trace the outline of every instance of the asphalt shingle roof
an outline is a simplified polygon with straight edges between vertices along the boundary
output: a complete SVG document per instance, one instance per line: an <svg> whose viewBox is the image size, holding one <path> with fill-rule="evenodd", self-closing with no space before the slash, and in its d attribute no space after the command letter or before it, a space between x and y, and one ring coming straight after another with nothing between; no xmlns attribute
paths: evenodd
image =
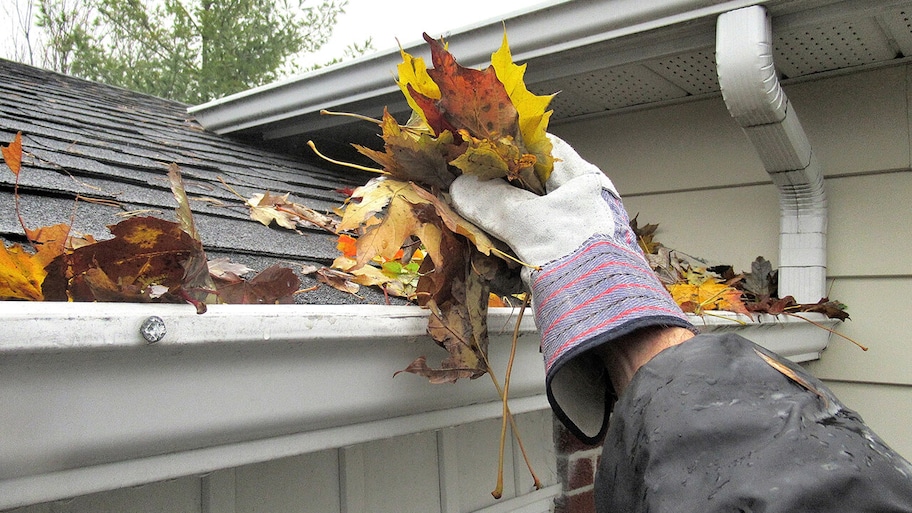
<svg viewBox="0 0 912 513"><path fill-rule="evenodd" d="M302 229L303 235L281 228L267 227L250 219L244 203L220 182L220 178L246 198L257 192L290 193L290 200L324 212L342 204L345 196L338 190L360 186L370 177L358 172L340 173L206 131L187 112L187 105L68 76L0 59L0 143L7 146L21 130L25 155L19 181L20 211L30 229L69 221L74 216L73 231L102 239L110 236L106 227L123 219L117 214L139 211L173 221L176 204L169 187L167 170L172 161L180 166L187 194L207 199L191 201L191 208L209 258L224 256L259 271L277 262L297 270L301 264L328 265L338 255L335 236L323 231ZM0 239L24 242L24 234L15 213L12 174L3 165L0 171ZM386 301L378 291L362 288L361 298L322 285L317 291L297 295L297 302L336 304ZM304 276L302 288L317 284L311 276ZM91 200L114 202L119 206L105 205ZM73 201L78 196L89 200Z"/></svg>

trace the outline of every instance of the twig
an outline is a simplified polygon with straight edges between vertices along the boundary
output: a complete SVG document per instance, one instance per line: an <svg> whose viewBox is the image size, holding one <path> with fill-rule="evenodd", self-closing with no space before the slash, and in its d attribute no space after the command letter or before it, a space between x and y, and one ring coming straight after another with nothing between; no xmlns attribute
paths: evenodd
<svg viewBox="0 0 912 513"><path fill-rule="evenodd" d="M372 168L351 163L336 160L324 155L318 151L313 141L308 141L307 144L314 152L318 156L331 163L346 167L379 174L384 175L390 174L384 170L376 168Z"/></svg>
<svg viewBox="0 0 912 513"><path fill-rule="evenodd" d="M798 314L789 312L781 312L787 315L792 316L803 320L817 327L829 332L842 338L854 344L864 351L868 351L869 348L861 344L855 340L835 330L818 323Z"/></svg>
<svg viewBox="0 0 912 513"><path fill-rule="evenodd" d="M330 115L337 116L350 117L361 120L371 122L378 125L382 125L382 121L377 119L362 115L353 113L341 112L330 111L323 108L320 112L321 115Z"/></svg>
<svg viewBox="0 0 912 513"><path fill-rule="evenodd" d="M501 498L503 490L503 476L506 430L506 422L509 421L512 432L529 471L534 481L535 489L541 489L543 485L533 469L518 430L515 419L509 409L507 391L518 338L522 315L528 303L528 294L524 300L523 306L515 324L511 352L505 379L505 387L501 388L500 384L495 375L485 353L481 351L481 356L495 387L503 402L503 420L500 445L500 453L498 469L498 476L495 490L491 492L493 497L497 499Z"/></svg>
<svg viewBox="0 0 912 513"><path fill-rule="evenodd" d="M511 255L496 248L493 247L489 250L496 255L504 259L512 261L518 264L536 271L540 271L541 267L537 265L527 263Z"/></svg>

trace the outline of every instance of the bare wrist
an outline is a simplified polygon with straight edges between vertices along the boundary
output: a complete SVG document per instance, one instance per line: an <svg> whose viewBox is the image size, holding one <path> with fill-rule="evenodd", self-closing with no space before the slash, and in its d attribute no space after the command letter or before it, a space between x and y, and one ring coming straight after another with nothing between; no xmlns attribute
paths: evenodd
<svg viewBox="0 0 912 513"><path fill-rule="evenodd" d="M616 394L620 395L624 390L638 370L655 356L665 349L678 345L693 337L694 333L687 329L679 327L659 327L639 330L627 336L603 345L595 350L596 354L600 357L608 373Z"/></svg>

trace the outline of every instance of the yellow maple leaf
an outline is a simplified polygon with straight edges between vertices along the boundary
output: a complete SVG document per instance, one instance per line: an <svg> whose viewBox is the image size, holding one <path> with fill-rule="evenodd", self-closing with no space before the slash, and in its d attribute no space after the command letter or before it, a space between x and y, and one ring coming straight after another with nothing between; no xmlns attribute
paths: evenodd
<svg viewBox="0 0 912 513"><path fill-rule="evenodd" d="M721 310L730 311L750 315L741 299L740 291L724 284L711 280L706 280L699 284L687 283L677 283L668 286L669 291L675 301L684 311L699 314L704 310Z"/></svg>
<svg viewBox="0 0 912 513"><path fill-rule="evenodd" d="M498 79L502 83L518 114L522 143L530 153L536 156L535 171L542 183L546 182L553 167L553 160L551 156L552 144L545 134L552 111L545 111L554 95L536 95L528 90L523 79L526 68L526 64L518 65L513 62L505 31L501 47L492 56L492 64Z"/></svg>
<svg viewBox="0 0 912 513"><path fill-rule="evenodd" d="M32 253L28 252L21 245L16 244L8 248L0 243L0 299L19 299L40 301L44 299L42 285L47 274L45 267L59 255L63 253L65 249L70 227L66 223L34 229L26 229L26 234L36 251Z"/></svg>
<svg viewBox="0 0 912 513"><path fill-rule="evenodd" d="M21 245L16 244L9 248L0 243L0 299L19 299L41 301L43 297L41 286L46 274L40 255L28 253Z"/></svg>
<svg viewBox="0 0 912 513"><path fill-rule="evenodd" d="M402 91L409 105L415 113L419 115L426 125L427 123L427 118L408 90L409 84L417 92L433 99L439 99L441 95L440 89L427 72L427 67L423 58L419 57L414 57L400 48L400 53L403 60L397 67L398 75L397 83Z"/></svg>

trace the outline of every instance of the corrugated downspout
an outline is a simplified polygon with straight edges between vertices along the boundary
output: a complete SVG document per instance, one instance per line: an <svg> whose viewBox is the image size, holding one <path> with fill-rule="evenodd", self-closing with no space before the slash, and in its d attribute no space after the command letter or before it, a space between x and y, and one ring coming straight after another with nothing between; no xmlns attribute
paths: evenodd
<svg viewBox="0 0 912 513"><path fill-rule="evenodd" d="M722 13L717 21L716 58L718 75L723 98L731 115L740 125L756 148L765 167L780 192L780 211L779 296L792 295L800 302L816 302L825 295L827 206L823 179L818 162L795 112L779 83L773 61L772 34L770 19L765 9L759 5Z"/></svg>

